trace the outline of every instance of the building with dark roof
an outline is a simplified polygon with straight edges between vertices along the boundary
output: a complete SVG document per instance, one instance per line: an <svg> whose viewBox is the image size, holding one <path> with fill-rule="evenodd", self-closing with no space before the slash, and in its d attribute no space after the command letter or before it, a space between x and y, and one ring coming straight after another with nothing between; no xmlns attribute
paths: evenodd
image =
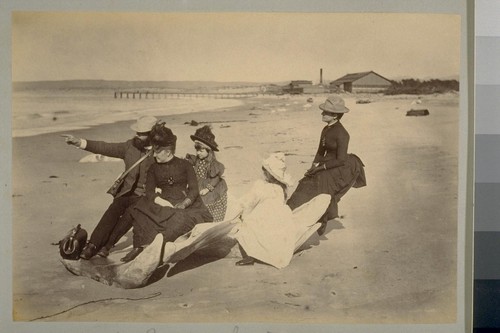
<svg viewBox="0 0 500 333"><path fill-rule="evenodd" d="M346 92L380 92L385 90L391 86L391 81L380 75L372 71L367 72L353 73L344 75L344 76L329 83L331 90L336 90L340 89Z"/></svg>

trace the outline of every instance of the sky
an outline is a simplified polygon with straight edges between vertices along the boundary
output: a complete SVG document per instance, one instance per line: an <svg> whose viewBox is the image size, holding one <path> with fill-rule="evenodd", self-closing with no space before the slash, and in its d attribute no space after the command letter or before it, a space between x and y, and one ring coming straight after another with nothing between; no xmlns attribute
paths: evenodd
<svg viewBox="0 0 500 333"><path fill-rule="evenodd" d="M12 81L68 80L76 79L170 81L279 82L294 80L310 80L318 84L322 68L324 81L334 80L346 74L372 70L389 79L408 77L420 79L458 77L460 70L460 19L459 15L433 14L371 13L178 13L14 12L12 16Z"/></svg>

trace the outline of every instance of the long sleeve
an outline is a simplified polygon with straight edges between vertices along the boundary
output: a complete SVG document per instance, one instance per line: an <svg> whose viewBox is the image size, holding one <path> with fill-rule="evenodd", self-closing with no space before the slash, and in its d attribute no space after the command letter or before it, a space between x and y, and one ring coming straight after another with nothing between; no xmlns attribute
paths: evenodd
<svg viewBox="0 0 500 333"><path fill-rule="evenodd" d="M257 206L264 196L268 194L265 189L266 182L259 180L254 183L251 189L240 198L239 201L243 214L243 220L245 215L251 213L256 206Z"/></svg>
<svg viewBox="0 0 500 333"><path fill-rule="evenodd" d="M349 140L349 136L347 135L340 134L336 139L337 146L336 153L336 158L328 160L325 163L327 169L332 168L339 167L345 164L346 160L347 162L348 148Z"/></svg>
<svg viewBox="0 0 500 333"><path fill-rule="evenodd" d="M187 161L183 161L185 162L185 167L187 175L187 182L188 186L187 191L187 198L189 198L193 203L199 194L198 186L198 182L193 167Z"/></svg>
<svg viewBox="0 0 500 333"><path fill-rule="evenodd" d="M212 191L219 183L224 172L225 168L223 164L215 160L211 162L211 163L208 174L207 188Z"/></svg>
<svg viewBox="0 0 500 333"><path fill-rule="evenodd" d="M339 167L344 165L347 159L349 141L350 137L348 132L345 129L340 122L334 124L326 127L322 131L318 150L313 163L319 163L320 167L324 165L326 169Z"/></svg>
<svg viewBox="0 0 500 333"><path fill-rule="evenodd" d="M152 201L156 195L155 191L156 187L155 172L155 165L152 165L147 172L145 190L146 188L146 197L147 199Z"/></svg>
<svg viewBox="0 0 500 333"><path fill-rule="evenodd" d="M324 145L323 144L323 139L328 128L329 127L325 127L322 131L321 135L320 136L320 141L318 147L313 163L319 163L322 158L324 155L326 150Z"/></svg>
<svg viewBox="0 0 500 333"><path fill-rule="evenodd" d="M87 142L86 146L84 149L93 153L107 156L112 157L124 159L127 150L129 145L127 142L115 143L111 143L100 141L86 140Z"/></svg>

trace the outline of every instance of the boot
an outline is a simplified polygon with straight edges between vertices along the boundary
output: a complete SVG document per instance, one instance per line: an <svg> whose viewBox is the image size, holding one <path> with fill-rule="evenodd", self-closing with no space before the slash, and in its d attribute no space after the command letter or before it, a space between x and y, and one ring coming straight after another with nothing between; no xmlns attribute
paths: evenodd
<svg viewBox="0 0 500 333"><path fill-rule="evenodd" d="M97 252L97 248L96 247L93 243L89 242L88 242L83 249L81 255L80 253L80 258L85 259L83 260L88 260L95 256Z"/></svg>
<svg viewBox="0 0 500 333"><path fill-rule="evenodd" d="M318 228L317 232L319 236L321 236L325 233L327 225L327 220L322 220L318 222L322 223L320 224L322 225Z"/></svg>

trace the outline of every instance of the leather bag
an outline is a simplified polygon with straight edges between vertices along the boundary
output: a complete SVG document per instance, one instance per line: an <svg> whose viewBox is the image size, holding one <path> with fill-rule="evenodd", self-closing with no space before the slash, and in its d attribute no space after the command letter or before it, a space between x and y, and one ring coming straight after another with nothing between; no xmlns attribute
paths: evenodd
<svg viewBox="0 0 500 333"><path fill-rule="evenodd" d="M59 248L60 254L63 259L78 260L81 253L86 243L88 235L86 230L82 228L79 223L76 227L72 228L69 232L59 243Z"/></svg>

